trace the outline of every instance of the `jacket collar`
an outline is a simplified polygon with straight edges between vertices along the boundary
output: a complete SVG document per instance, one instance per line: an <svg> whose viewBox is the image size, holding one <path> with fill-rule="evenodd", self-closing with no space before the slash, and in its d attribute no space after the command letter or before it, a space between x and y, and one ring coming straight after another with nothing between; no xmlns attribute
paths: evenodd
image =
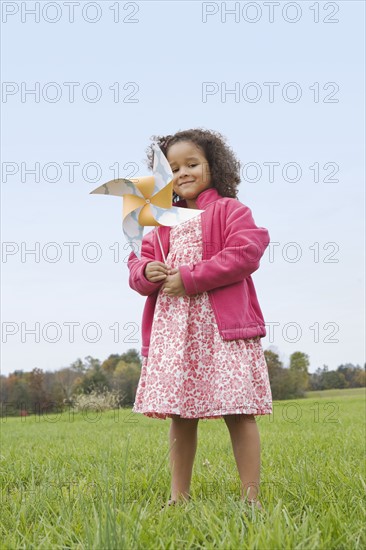
<svg viewBox="0 0 366 550"><path fill-rule="evenodd" d="M212 187L207 189L200 193L196 200L196 204L198 209L203 209L213 202L217 200L221 197L216 188ZM173 204L174 206L183 207L187 207L186 201L183 199Z"/></svg>

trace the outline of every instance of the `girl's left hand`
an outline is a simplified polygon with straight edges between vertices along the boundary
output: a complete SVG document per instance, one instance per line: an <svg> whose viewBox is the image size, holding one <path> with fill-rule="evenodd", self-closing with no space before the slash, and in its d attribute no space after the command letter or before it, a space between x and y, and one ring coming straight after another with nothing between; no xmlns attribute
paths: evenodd
<svg viewBox="0 0 366 550"><path fill-rule="evenodd" d="M177 268L169 269L169 273L164 282L162 286L162 291L169 296L175 296L180 297L186 295L185 289L181 278L179 270Z"/></svg>

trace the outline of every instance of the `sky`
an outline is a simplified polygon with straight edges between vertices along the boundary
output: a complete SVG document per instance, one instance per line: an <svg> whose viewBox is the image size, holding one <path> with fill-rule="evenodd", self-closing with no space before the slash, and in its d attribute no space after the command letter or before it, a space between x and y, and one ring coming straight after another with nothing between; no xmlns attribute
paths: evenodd
<svg viewBox="0 0 366 550"><path fill-rule="evenodd" d="M129 288L127 261L129 250L122 232L122 199L89 194L93 189L114 178L149 174L145 153L153 135L164 135L198 127L222 132L242 164L239 200L251 209L256 225L268 228L271 240L258 269L252 276L267 329L262 348L276 351L286 367L294 351L308 353L311 373L325 365L332 370L345 363L364 365L364 285L365 70L364 1L310 2L83 2L2 2L2 80L1 283L2 374L39 368L52 372L89 356L103 359L141 346L141 317L145 299Z"/></svg>

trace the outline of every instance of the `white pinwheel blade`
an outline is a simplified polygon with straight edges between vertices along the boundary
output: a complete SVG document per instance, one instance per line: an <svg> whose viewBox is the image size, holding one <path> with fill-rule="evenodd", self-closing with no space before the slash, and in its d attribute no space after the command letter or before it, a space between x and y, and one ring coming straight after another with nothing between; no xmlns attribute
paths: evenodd
<svg viewBox="0 0 366 550"><path fill-rule="evenodd" d="M143 198L143 196L136 186L128 179L115 179L117 180L112 180L104 184L90 192L90 194L102 194L118 196L122 196L128 194L136 195Z"/></svg>
<svg viewBox="0 0 366 550"><path fill-rule="evenodd" d="M136 209L127 215L123 221L123 232L133 251L140 260L141 254L141 249L142 245L143 233L144 228L139 224L138 219L141 209L145 206L141 206L140 208Z"/></svg>
<svg viewBox="0 0 366 550"><path fill-rule="evenodd" d="M153 173L155 182L154 193L155 194L161 190L172 181L173 177L173 173L167 159L161 150L157 143L153 142L152 147L154 152L153 165Z"/></svg>
<svg viewBox="0 0 366 550"><path fill-rule="evenodd" d="M201 214L205 210L192 209L180 207L172 207L168 209L163 209L156 206L150 203L150 208L155 219L160 225L169 226L174 226L189 220Z"/></svg>

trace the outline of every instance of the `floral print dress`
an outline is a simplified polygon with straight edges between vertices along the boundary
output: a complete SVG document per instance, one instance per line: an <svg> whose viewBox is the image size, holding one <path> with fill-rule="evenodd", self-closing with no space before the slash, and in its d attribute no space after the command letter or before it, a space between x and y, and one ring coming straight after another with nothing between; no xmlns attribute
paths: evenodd
<svg viewBox="0 0 366 550"><path fill-rule="evenodd" d="M160 291L156 303L148 357L143 357L141 373L132 412L138 412L150 417L165 419L173 414L186 418L220 418L228 414L244 414L263 415L272 413L272 397L267 368L260 337L225 341L220 335L207 291L193 296L169 297ZM202 248L201 215L171 228L170 235L170 249L166 263L171 267L196 263L202 260Z"/></svg>

